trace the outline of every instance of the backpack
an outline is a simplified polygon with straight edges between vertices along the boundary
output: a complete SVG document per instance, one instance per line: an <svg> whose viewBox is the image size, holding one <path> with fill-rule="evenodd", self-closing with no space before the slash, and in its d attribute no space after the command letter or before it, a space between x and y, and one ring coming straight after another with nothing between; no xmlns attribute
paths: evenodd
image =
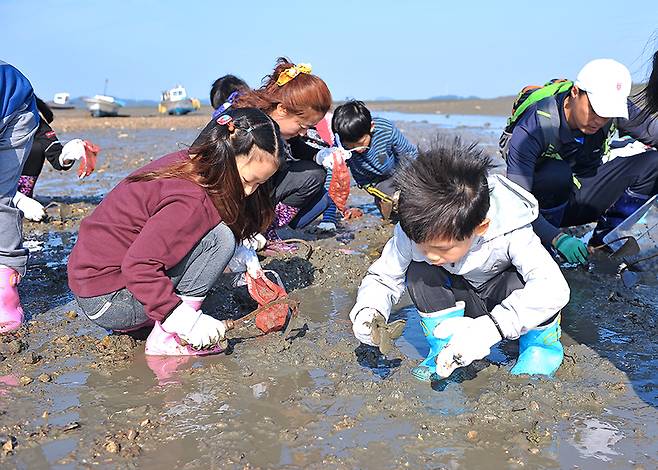
<svg viewBox="0 0 658 470"><path fill-rule="evenodd" d="M559 158L559 152L560 142L559 138L560 116L556 101L552 99L544 99L569 90L573 86L573 82L565 79L553 79L542 86L530 85L523 88L519 93L512 106L512 113L499 140L499 151L504 160L507 160L509 142L516 123L525 110L534 103L538 103L537 112L544 140L549 145L542 156Z"/></svg>

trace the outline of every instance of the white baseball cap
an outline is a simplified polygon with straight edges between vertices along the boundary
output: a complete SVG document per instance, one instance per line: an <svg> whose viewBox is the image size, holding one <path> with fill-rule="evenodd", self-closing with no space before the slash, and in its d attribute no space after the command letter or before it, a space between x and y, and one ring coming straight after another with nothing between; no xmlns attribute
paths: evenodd
<svg viewBox="0 0 658 470"><path fill-rule="evenodd" d="M627 100L631 90L632 81L630 72L624 65L612 59L595 59L585 65L578 74L575 84L579 89L586 91L592 107L598 116L605 118L628 118L628 107Z"/></svg>

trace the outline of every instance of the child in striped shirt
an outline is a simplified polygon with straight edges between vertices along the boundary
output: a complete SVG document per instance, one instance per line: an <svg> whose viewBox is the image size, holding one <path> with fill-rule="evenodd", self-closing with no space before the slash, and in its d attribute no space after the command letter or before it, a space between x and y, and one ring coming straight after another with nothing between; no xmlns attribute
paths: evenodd
<svg viewBox="0 0 658 470"><path fill-rule="evenodd" d="M416 157L418 153L417 147L409 141L391 121L378 117L372 118L371 113L362 101L352 100L336 108L332 120L332 130L339 139L343 148L351 153L351 157L346 162L357 185L373 195L377 206L384 219L389 219L394 208L397 190L393 183L392 177L402 157L407 156ZM317 226L320 231L333 232L336 228L336 207L332 204L324 213L323 222ZM326 188L331 178L327 177ZM333 161L330 155L327 163Z"/></svg>

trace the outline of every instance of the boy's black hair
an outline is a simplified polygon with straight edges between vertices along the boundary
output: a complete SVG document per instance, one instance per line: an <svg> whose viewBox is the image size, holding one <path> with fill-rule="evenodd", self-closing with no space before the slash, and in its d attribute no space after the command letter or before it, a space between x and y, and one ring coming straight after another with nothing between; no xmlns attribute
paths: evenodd
<svg viewBox="0 0 658 470"><path fill-rule="evenodd" d="M476 142L465 146L459 137L452 139L436 137L428 148L420 149L418 157L404 159L395 176L395 182L400 191L398 210L402 230L417 244L437 239L452 240L463 240L472 235L476 228L486 217L490 204L487 174L491 166L491 159L476 147Z"/></svg>
<svg viewBox="0 0 658 470"><path fill-rule="evenodd" d="M351 100L337 107L334 112L332 120L332 128L333 132L338 134L342 143L346 142L353 143L359 140L371 131L372 119L370 112L362 101L355 100Z"/></svg>
<svg viewBox="0 0 658 470"><path fill-rule="evenodd" d="M235 91L245 91L249 90L248 84L238 77L228 74L217 79L213 84L210 91L210 101L213 109L216 109L226 102L229 96Z"/></svg>

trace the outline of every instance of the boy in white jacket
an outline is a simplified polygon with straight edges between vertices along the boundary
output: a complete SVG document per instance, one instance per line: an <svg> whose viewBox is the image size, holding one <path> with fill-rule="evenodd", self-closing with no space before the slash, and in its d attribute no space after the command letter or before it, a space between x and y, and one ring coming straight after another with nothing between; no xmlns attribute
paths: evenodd
<svg viewBox="0 0 658 470"><path fill-rule="evenodd" d="M430 345L430 355L411 372L420 380L447 377L456 369L488 355L491 347L503 339L520 339L519 359L511 372L552 375L562 363L563 351L560 341L560 311L569 301L569 288L560 270L533 231L531 223L538 215L538 203L532 195L500 175L487 176L491 161L472 145L464 146L459 139L448 141L437 139L430 149L420 152L418 159L407 161L398 171L397 182L401 192L399 202L400 221L378 260L370 267L359 289L356 303L350 314L355 336L363 343L374 345L371 328L376 315L388 320L392 306L401 298L406 286L421 317L421 323Z"/></svg>

